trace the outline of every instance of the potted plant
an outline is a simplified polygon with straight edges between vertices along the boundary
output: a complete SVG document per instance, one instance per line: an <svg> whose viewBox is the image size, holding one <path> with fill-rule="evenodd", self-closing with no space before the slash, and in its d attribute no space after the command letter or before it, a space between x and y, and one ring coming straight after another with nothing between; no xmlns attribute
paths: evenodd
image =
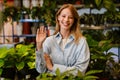
<svg viewBox="0 0 120 80"><path fill-rule="evenodd" d="M102 80L103 78L107 78L105 79L109 80L110 76L110 74L108 73L110 73L109 69L106 68L110 65L109 64L108 62L110 62L114 61L113 56L118 56L112 52L109 52L109 50L114 46L112 45L111 44L111 40L104 40L106 39L100 40L98 41L92 38L92 37L94 37L89 34L84 35L87 37L88 44L90 48L91 56L90 62L88 70L94 69L97 70L95 69L99 70L103 70L104 71L98 74L95 75L101 78L99 79Z"/></svg>
<svg viewBox="0 0 120 80"><path fill-rule="evenodd" d="M28 72L33 69L35 69L35 53L34 49L35 50L33 45L30 44L30 45L19 44L15 47L9 48L9 49L4 47L2 48L1 48L0 52L1 50L0 59L0 69L1 67L0 72L3 77L6 75L3 75L5 69L8 69L8 72L10 68L11 69L14 71L12 72L14 77L11 77L16 80L19 78L24 79L25 79L25 76L29 74L29 75L32 73ZM6 74L8 73L7 71Z"/></svg>
<svg viewBox="0 0 120 80"><path fill-rule="evenodd" d="M52 2L49 0L44 0L43 7L42 7L44 11L43 15L43 19L44 19L46 24L49 25L54 25L55 23L55 13L56 11L55 10L57 6L56 4L56 0L53 0Z"/></svg>
<svg viewBox="0 0 120 80"><path fill-rule="evenodd" d="M6 7L5 8L3 12L4 16L4 21L7 21L7 18L10 17L14 20L12 21L18 21L20 19L21 13L19 8L13 7L8 7L10 6Z"/></svg>

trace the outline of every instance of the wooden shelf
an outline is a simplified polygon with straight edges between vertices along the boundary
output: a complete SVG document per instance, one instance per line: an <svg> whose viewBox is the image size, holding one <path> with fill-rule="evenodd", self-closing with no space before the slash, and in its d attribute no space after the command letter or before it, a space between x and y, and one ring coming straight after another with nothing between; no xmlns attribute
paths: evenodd
<svg viewBox="0 0 120 80"><path fill-rule="evenodd" d="M85 7L90 8L94 8L93 5L87 5L87 6L84 4L76 4L78 5L74 4L76 5L73 4L76 9L77 7L77 9ZM116 7L120 7L120 4L116 4ZM57 7L59 8L63 5L59 5Z"/></svg>
<svg viewBox="0 0 120 80"><path fill-rule="evenodd" d="M22 35L16 35L13 37L34 37L32 38L36 37L36 34L24 34Z"/></svg>
<svg viewBox="0 0 120 80"><path fill-rule="evenodd" d="M83 30L91 29L96 30L104 29L108 29L113 28L120 27L120 24L107 24L109 25L97 26L90 26L86 25L80 28Z"/></svg>
<svg viewBox="0 0 120 80"><path fill-rule="evenodd" d="M36 34L23 34L21 35L9 35L1 36L0 34L0 37L36 37Z"/></svg>
<svg viewBox="0 0 120 80"><path fill-rule="evenodd" d="M75 8L82 8L86 6L83 4L79 4L81 5L74 5ZM57 7L59 8L63 5L59 5Z"/></svg>
<svg viewBox="0 0 120 80"><path fill-rule="evenodd" d="M104 26L93 26L95 27L88 26L90 27L86 26L88 27L81 27L82 30L92 29L95 30L105 29Z"/></svg>
<svg viewBox="0 0 120 80"><path fill-rule="evenodd" d="M120 24L108 24L107 27L120 27Z"/></svg>

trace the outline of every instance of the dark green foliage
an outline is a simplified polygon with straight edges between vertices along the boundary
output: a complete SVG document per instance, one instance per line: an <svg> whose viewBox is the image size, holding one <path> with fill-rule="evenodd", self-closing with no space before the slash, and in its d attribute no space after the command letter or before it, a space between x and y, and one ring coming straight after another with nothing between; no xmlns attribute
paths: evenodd
<svg viewBox="0 0 120 80"><path fill-rule="evenodd" d="M71 71L75 71L73 70L67 71L63 73L60 73L59 69L57 69L55 75L54 75L50 73L43 73L39 75L36 79L39 80L95 80L99 78L96 76L94 76L94 74L102 72L102 70L92 70L88 71L84 76L79 70L78 73L76 76L72 74L71 75Z"/></svg>
<svg viewBox="0 0 120 80"><path fill-rule="evenodd" d="M21 13L20 9L13 7L6 7L4 11L3 10L4 17L4 21L7 21L7 18L10 17L14 20L17 21L20 19Z"/></svg>
<svg viewBox="0 0 120 80"><path fill-rule="evenodd" d="M112 40L112 44L120 44L120 28L117 29L108 31L106 34L108 40Z"/></svg>

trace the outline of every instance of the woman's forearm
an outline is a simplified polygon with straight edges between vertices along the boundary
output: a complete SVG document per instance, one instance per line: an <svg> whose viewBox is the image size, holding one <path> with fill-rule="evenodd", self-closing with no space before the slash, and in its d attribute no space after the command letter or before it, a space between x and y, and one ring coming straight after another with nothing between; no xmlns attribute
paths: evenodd
<svg viewBox="0 0 120 80"><path fill-rule="evenodd" d="M42 43L40 42L36 42L36 49L39 50L42 48Z"/></svg>

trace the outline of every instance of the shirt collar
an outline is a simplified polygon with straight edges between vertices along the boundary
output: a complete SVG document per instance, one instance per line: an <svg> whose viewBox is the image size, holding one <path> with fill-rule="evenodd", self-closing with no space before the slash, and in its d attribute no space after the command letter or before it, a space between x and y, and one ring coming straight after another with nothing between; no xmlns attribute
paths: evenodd
<svg viewBox="0 0 120 80"><path fill-rule="evenodd" d="M60 33L59 31L55 36L54 36L58 44L61 42L62 38L61 34ZM75 38L73 34L70 34L69 39L68 37L69 41L71 41L75 39Z"/></svg>

